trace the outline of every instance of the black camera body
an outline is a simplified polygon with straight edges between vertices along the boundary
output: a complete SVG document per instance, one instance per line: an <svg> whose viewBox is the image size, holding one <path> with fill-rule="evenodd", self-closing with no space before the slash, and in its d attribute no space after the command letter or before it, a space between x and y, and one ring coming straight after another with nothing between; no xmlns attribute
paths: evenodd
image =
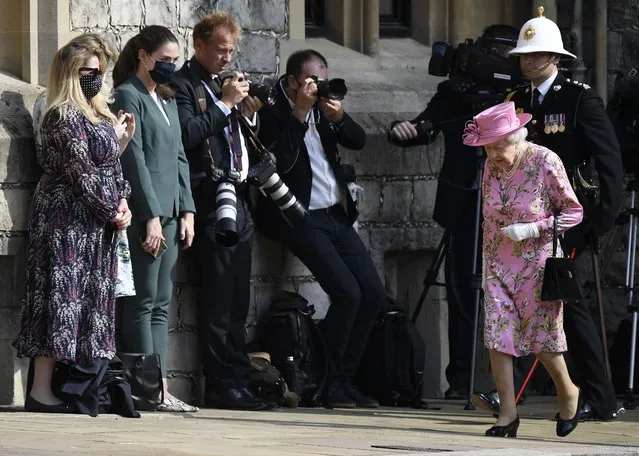
<svg viewBox="0 0 639 456"><path fill-rule="evenodd" d="M311 77L315 82L317 86L318 90L318 97L321 98L334 100L338 100L340 101L344 99L347 92L347 88L344 79L338 78L327 80L320 80L317 75L312 75Z"/></svg>
<svg viewBox="0 0 639 456"><path fill-rule="evenodd" d="M459 80L472 84L490 87L501 93L508 93L522 81L518 58L512 54L505 58L492 50L494 46L516 46L516 41L504 38L481 38L475 40L467 39L455 49L448 43L439 41L434 43L432 47L432 54L429 64L428 73L435 76L446 76L454 80Z"/></svg>
<svg viewBox="0 0 639 456"><path fill-rule="evenodd" d="M273 105L276 103L277 95L276 89L272 86L255 82L243 77L238 80L242 81L246 80L249 84L249 96L259 98L263 105ZM220 76L220 80L223 85L224 80L228 78L233 76L234 73L226 73Z"/></svg>

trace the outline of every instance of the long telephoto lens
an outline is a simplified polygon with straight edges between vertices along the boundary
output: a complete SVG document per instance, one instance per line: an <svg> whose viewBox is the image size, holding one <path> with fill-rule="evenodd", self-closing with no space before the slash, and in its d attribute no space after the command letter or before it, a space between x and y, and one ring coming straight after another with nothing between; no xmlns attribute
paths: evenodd
<svg viewBox="0 0 639 456"><path fill-rule="evenodd" d="M215 237L216 241L221 245L227 247L235 245L239 240L239 236L237 230L237 224L236 220L237 214L237 201L235 187L232 183L226 182L220 182L217 187L216 196L216 214Z"/></svg>

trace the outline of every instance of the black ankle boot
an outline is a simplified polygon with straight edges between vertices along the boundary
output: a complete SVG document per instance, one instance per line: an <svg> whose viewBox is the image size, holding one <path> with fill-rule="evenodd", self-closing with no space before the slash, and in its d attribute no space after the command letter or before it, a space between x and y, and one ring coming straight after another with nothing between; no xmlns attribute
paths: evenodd
<svg viewBox="0 0 639 456"><path fill-rule="evenodd" d="M486 436L499 437L507 437L516 438L518 429L520 422L519 416L510 423L504 426L494 426L487 430L485 433Z"/></svg>

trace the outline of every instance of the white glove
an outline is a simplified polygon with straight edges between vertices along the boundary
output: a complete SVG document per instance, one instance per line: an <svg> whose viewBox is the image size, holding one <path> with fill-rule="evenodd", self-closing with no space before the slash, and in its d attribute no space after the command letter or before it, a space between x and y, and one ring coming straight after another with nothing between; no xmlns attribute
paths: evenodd
<svg viewBox="0 0 639 456"><path fill-rule="evenodd" d="M512 241L519 242L531 238L538 238L540 235L539 230L535 222L530 223L516 223L502 228L502 230Z"/></svg>

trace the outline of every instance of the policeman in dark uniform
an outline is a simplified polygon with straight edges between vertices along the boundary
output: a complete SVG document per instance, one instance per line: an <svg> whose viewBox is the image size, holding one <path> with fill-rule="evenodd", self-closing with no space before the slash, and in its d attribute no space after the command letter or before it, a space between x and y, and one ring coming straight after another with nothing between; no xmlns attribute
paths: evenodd
<svg viewBox="0 0 639 456"><path fill-rule="evenodd" d="M521 29L517 47L509 52L520 56L520 68L530 84L511 93L508 98L515 103L518 112L533 113L533 120L528 124L529 140L546 147L558 154L569 174L575 177L577 168L584 164L584 174L593 160L599 178L600 200L590 207L582 201L586 210L584 222L566 233L562 247L565 252L579 255L590 242L593 236L601 236L612 228L622 202L623 186L622 160L617 140L601 99L596 92L587 85L566 78L558 72L557 66L560 55L575 56L564 49L560 32L556 24L543 16L543 8L539 7L539 16L527 22ZM581 419L595 419L610 420L618 413L613 383L607 378L602 346L596 327L586 301L564 305L564 325L569 351L577 374L576 383L580 385L582 398ZM474 399L488 403L493 410L499 406L498 399L486 393L479 393ZM576 193L581 194L572 180Z"/></svg>
<svg viewBox="0 0 639 456"><path fill-rule="evenodd" d="M462 136L466 122L483 109L503 101L505 94L498 93L494 88L478 86L472 83L455 79L448 79L438 85L437 90L425 110L411 121L394 121L388 127L388 141L403 147L429 144L435 141L441 131L445 137L445 154L438 182L433 219L450 234L449 249L445 264L447 295L449 314L448 332L449 346L449 363L446 369L446 375L449 387L445 394L446 399L462 399L467 397L471 363L474 310L474 291L471 286L472 276L472 256L477 195L479 186L476 181L478 156L475 149L462 144ZM491 25L483 31L482 38L501 38L516 41L518 34L518 29L505 25ZM486 50L506 56L513 46L486 41L495 47Z"/></svg>

